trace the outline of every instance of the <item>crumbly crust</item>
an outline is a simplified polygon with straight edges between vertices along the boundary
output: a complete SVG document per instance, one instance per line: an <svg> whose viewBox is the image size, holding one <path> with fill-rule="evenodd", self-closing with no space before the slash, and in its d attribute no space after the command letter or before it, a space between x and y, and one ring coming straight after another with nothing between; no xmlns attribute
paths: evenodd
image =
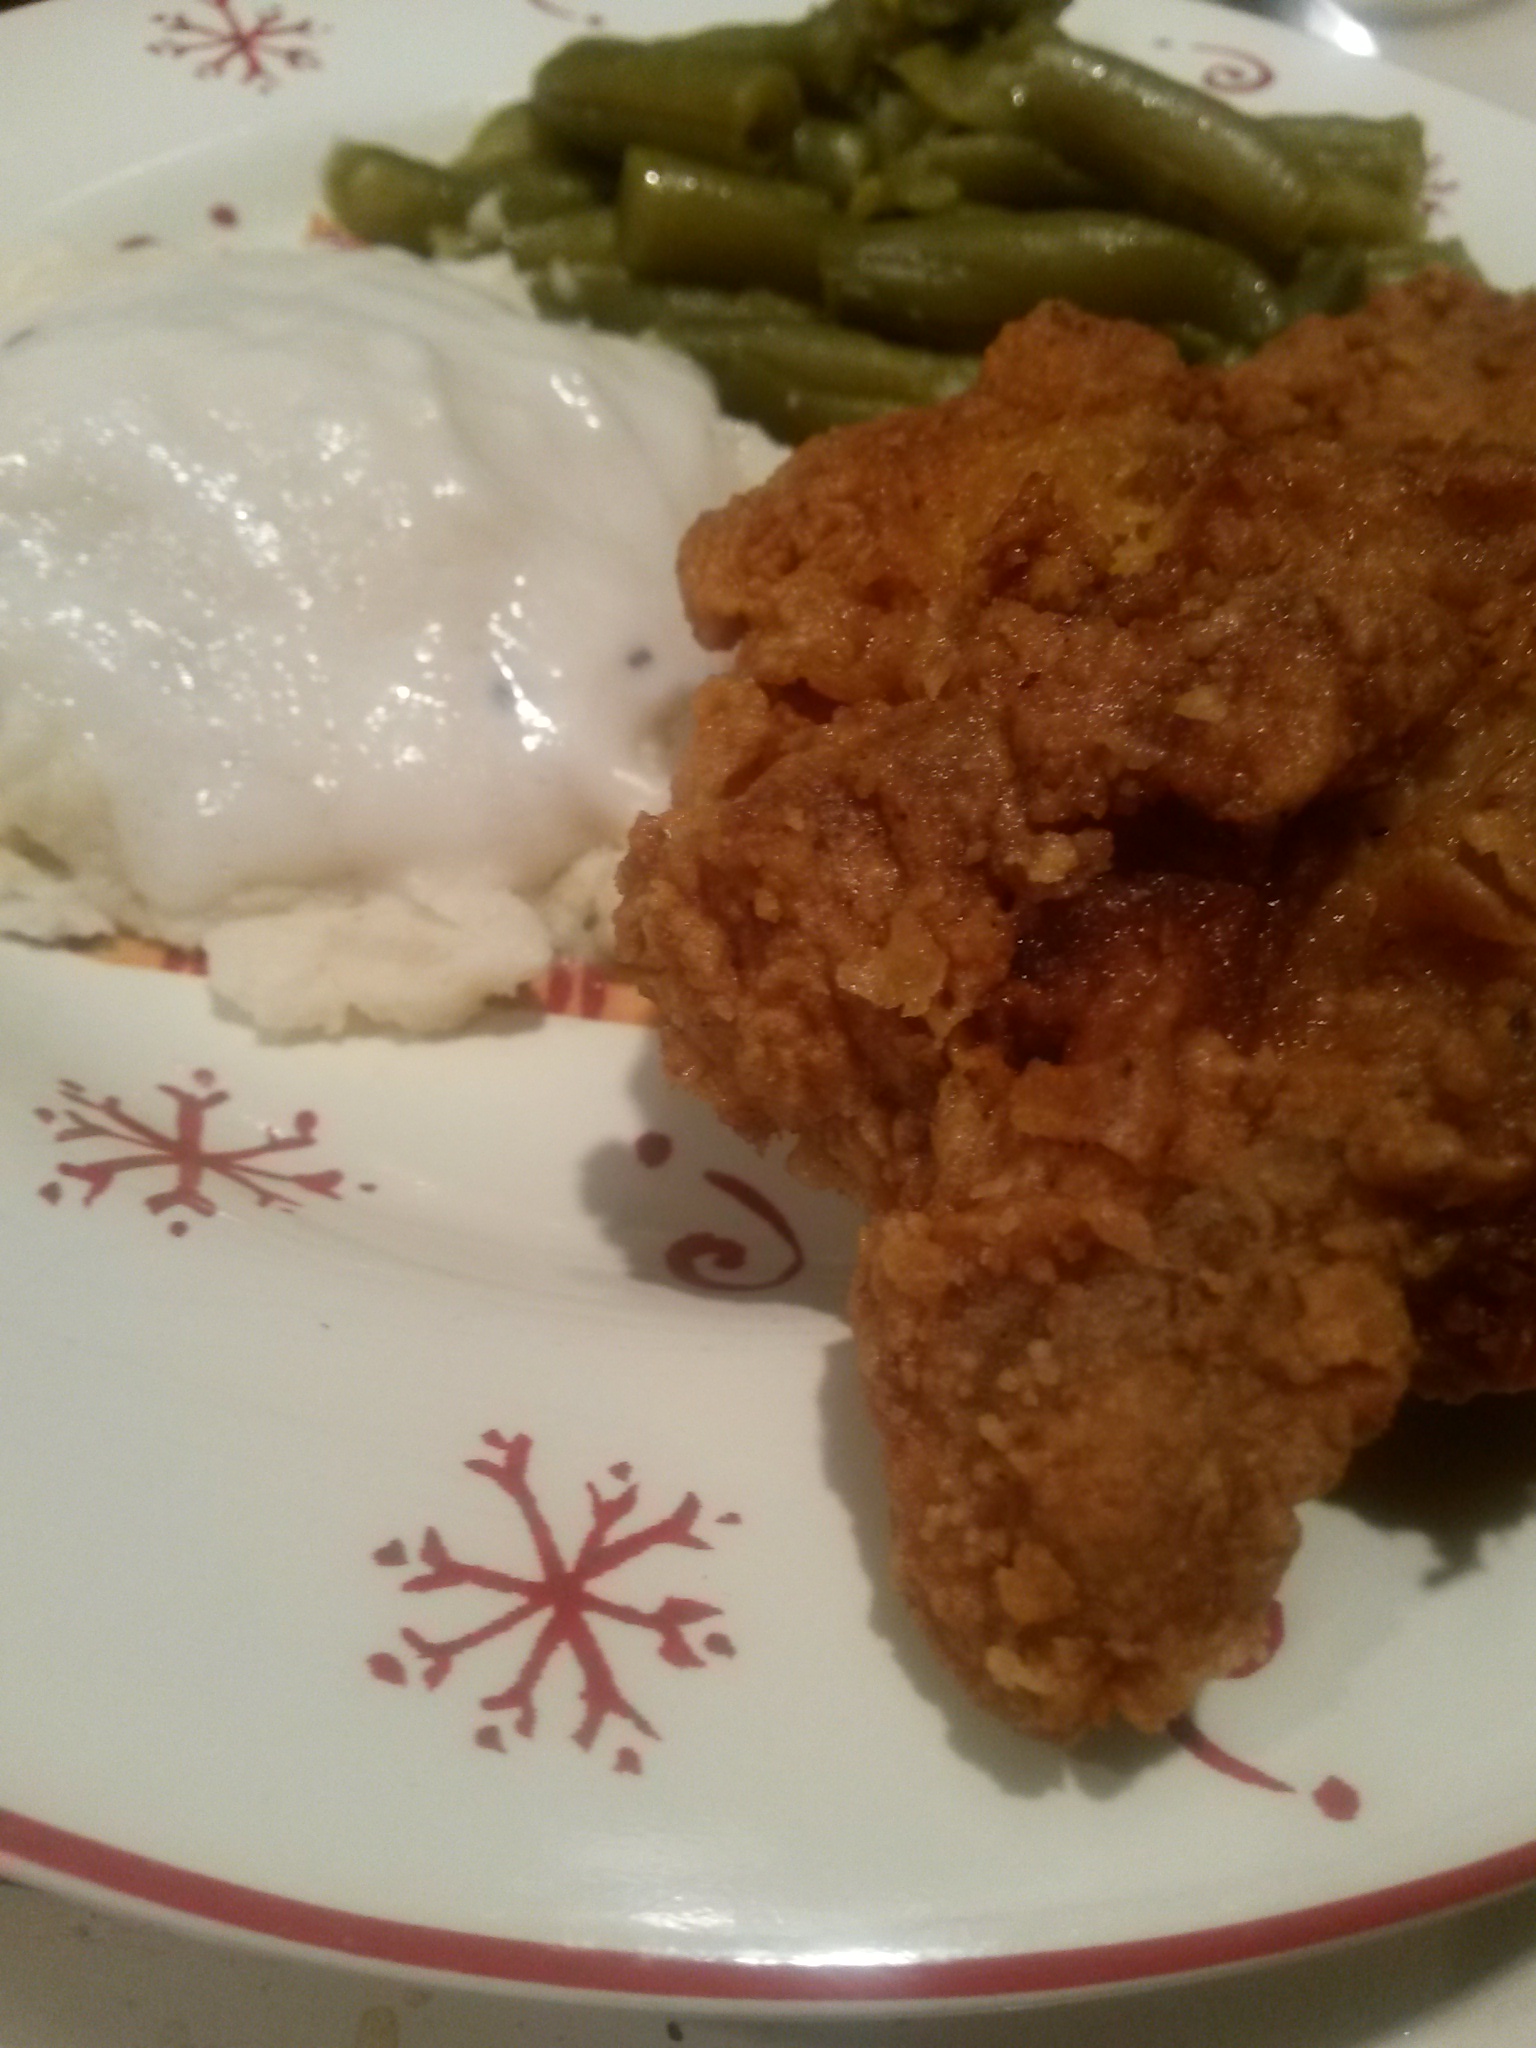
<svg viewBox="0 0 1536 2048"><path fill-rule="evenodd" d="M703 692L671 812L634 830L618 927L621 952L661 1010L668 1068L753 1140L791 1133L800 1169L870 1207L852 1302L863 1374L887 1450L897 1576L939 1650L981 1698L1029 1730L1063 1738L1116 1716L1153 1729L1258 1648L1267 1605L1297 1539L1296 1504L1329 1489L1414 1380L1443 1396L1536 1382L1536 1033L1536 306L1440 273L1383 295L1346 320L1305 322L1237 370L1191 369L1147 331L1049 307L1003 334L970 395L811 442L762 488L699 522L682 550L683 588L698 632L735 664Z"/></svg>

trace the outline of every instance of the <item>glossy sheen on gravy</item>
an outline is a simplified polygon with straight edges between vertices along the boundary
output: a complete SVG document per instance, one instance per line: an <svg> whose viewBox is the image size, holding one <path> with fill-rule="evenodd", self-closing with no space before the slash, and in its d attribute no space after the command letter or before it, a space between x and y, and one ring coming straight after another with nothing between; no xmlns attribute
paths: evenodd
<svg viewBox="0 0 1536 2048"><path fill-rule="evenodd" d="M279 903L294 887L391 888L403 878L535 892L587 846L619 839L636 809L665 802L664 720L708 668L686 628L673 582L676 544L692 518L742 483L740 450L695 372L657 350L516 317L473 287L394 252L241 255L157 267L45 312L0 347L0 740L13 777L64 752L99 785L114 860L131 892L171 920Z"/></svg>

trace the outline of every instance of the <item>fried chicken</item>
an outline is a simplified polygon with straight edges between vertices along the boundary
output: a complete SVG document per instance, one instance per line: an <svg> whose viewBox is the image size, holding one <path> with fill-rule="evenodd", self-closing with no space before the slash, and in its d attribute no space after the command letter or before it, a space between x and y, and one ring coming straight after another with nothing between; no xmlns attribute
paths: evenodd
<svg viewBox="0 0 1536 2048"><path fill-rule="evenodd" d="M1255 1651L1306 1500L1329 1490L1413 1383L1449 1396L1536 1380L1536 305L1439 274L1387 293L1347 319L1304 323L1235 370L1191 369L1150 331L1048 307L1003 333L970 394L807 443L764 487L700 521L682 550L682 586L699 637L736 661L702 692L670 812L637 824L623 878L620 946L661 1012L667 1068L753 1141L789 1133L797 1168L868 1206L851 1304L863 1375L887 1453L897 1578L939 1651L979 1699L1032 1732L1063 1739L1117 1716L1154 1730Z"/></svg>

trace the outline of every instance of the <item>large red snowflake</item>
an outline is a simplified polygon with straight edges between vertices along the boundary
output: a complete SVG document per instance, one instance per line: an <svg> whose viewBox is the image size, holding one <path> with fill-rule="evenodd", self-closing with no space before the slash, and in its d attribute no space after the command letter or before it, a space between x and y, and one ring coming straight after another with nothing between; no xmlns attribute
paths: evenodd
<svg viewBox="0 0 1536 2048"><path fill-rule="evenodd" d="M201 5L150 17L163 34L146 47L153 54L195 58L194 75L202 79L230 75L265 92L273 89L283 71L317 70L320 61L311 43L324 30L310 17L291 19L280 5L266 5L244 14L234 0L201 0Z"/></svg>
<svg viewBox="0 0 1536 2048"><path fill-rule="evenodd" d="M62 1199L65 1180L84 1187L84 1205L88 1207L125 1177L148 1171L170 1178L144 1197L144 1206L153 1215L181 1209L206 1218L219 1212L208 1183L239 1191L261 1207L296 1208L304 1197L338 1198L346 1177L335 1169L295 1171L271 1163L281 1157L313 1147L320 1120L314 1111L299 1111L287 1131L267 1127L258 1141L216 1146L209 1131L210 1116L231 1100L212 1072L202 1068L193 1073L191 1089L164 1083L156 1091L175 1106L166 1128L128 1109L117 1095L92 1096L79 1082L65 1080L58 1085L63 1111L47 1105L35 1110L38 1120L52 1128L56 1144L88 1151L104 1144L114 1149L92 1158L71 1158L57 1167L60 1178L43 1184L38 1193L52 1204ZM184 1235L189 1224L180 1216L169 1225L173 1235Z"/></svg>
<svg viewBox="0 0 1536 2048"><path fill-rule="evenodd" d="M672 1667L702 1669L708 1653L727 1657L735 1652L729 1638L716 1630L692 1639L721 1610L700 1600L671 1596L648 1608L616 1598L602 1588L637 1557L666 1547L705 1551L712 1547L698 1531L701 1501L691 1492L665 1517L626 1528L638 1508L639 1490L626 1463L608 1468L616 1492L587 1482L587 1527L567 1560L528 1478L532 1438L490 1431L481 1439L495 1455L468 1460L466 1469L488 1480L506 1496L523 1526L533 1558L532 1571L508 1571L458 1559L435 1528L426 1529L418 1549L419 1572L402 1583L406 1593L429 1594L453 1588L475 1588L499 1597L499 1610L478 1626L442 1641L405 1627L400 1633L428 1690L442 1686L461 1657L526 1628L533 1636L509 1684L478 1699L482 1713L510 1715L513 1731L528 1738L536 1732L540 1688L562 1654L574 1662L580 1681L580 1714L572 1739L589 1751L610 1719L654 1740L659 1732L622 1688L599 1631L630 1630L653 1636L656 1656ZM408 1667L394 1652L381 1652L367 1660L374 1676L395 1685L408 1682ZM390 1567L410 1562L406 1546L397 1540L374 1552L375 1561ZM501 1726L494 1722L479 1726L474 1739L484 1748L504 1749ZM632 1746L620 1746L613 1757L616 1770L639 1771L640 1756Z"/></svg>

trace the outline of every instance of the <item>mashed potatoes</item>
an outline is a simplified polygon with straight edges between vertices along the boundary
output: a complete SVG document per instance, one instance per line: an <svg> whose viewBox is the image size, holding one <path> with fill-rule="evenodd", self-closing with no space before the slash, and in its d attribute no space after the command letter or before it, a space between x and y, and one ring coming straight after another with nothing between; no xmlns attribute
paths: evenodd
<svg viewBox="0 0 1536 2048"><path fill-rule="evenodd" d="M687 694L706 671L674 592L673 555L692 517L766 471L774 451L721 420L700 376L660 350L522 319L466 282L392 252L325 251L155 263L0 330L0 930L45 939L127 929L206 948L215 989L266 1029L334 1031L355 1017L414 1030L448 1028L523 982L598 914L616 847L636 809L665 804L669 741Z"/></svg>

